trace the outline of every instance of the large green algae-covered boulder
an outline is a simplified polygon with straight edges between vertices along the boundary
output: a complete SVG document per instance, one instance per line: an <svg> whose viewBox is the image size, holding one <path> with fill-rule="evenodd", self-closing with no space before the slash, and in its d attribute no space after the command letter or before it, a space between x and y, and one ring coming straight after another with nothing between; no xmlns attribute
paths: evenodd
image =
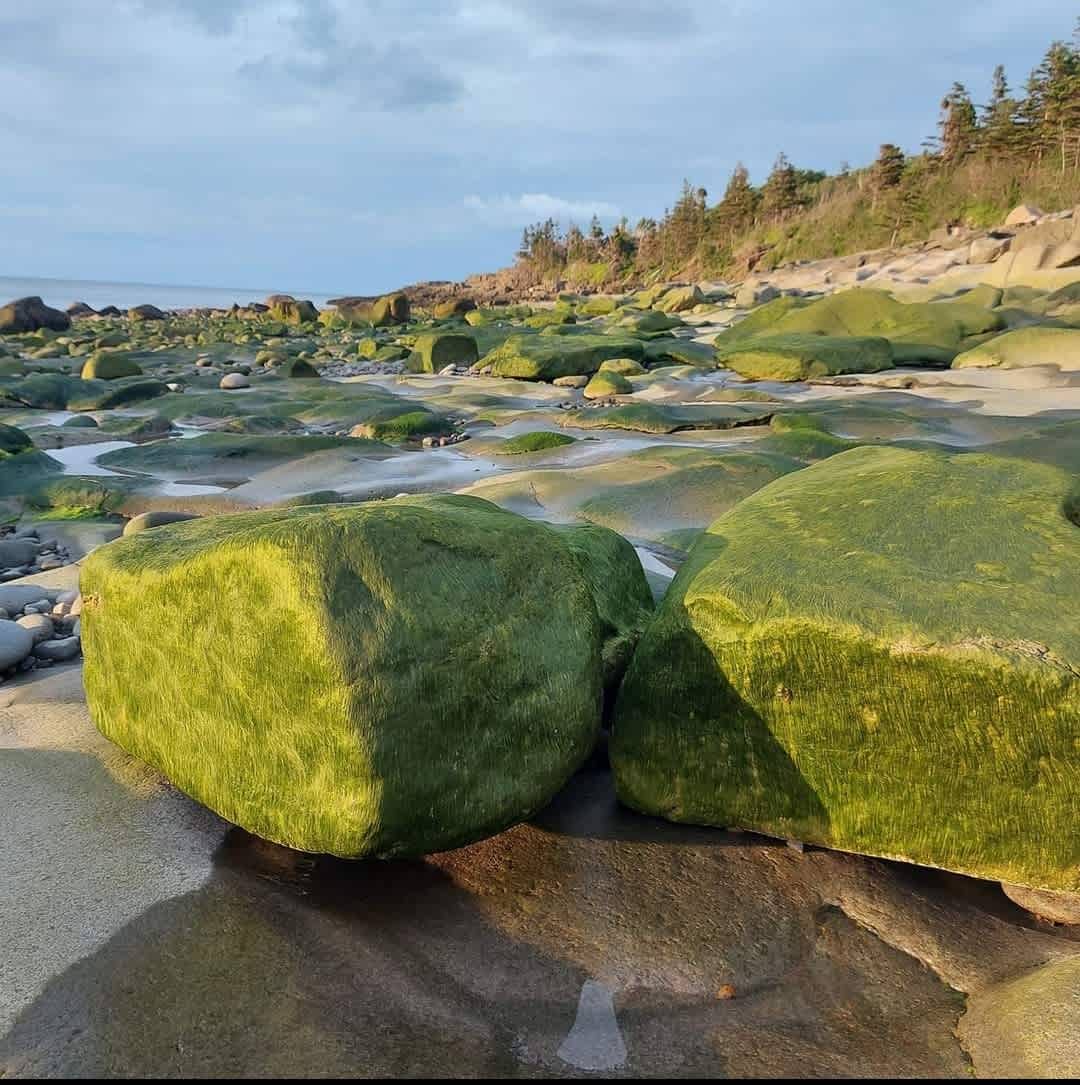
<svg viewBox="0 0 1080 1085"><path fill-rule="evenodd" d="M1046 464L980 455L860 447L779 479L728 511L699 539L643 638L620 693L611 750L618 794L631 807L683 822L740 827L857 852L893 857L1022 885L1074 891L1080 887L1080 838L1074 828L1080 788L1076 749L1080 730L1080 611L1069 602L1080 599L1080 511L1074 474Z"/></svg>
<svg viewBox="0 0 1080 1085"><path fill-rule="evenodd" d="M483 366L491 365L493 376L532 380L550 381L563 376L590 375L596 372L603 361L613 358L628 357L639 361L644 355L644 348L640 341L605 335L580 334L571 336L512 336L485 356L482 361Z"/></svg>
<svg viewBox="0 0 1080 1085"><path fill-rule="evenodd" d="M470 497L428 496L357 505L308 506L202 518L134 535L96 550L82 569L85 682L93 719L106 736L164 773L181 790L255 834L303 850L348 856L414 854L451 848L496 832L542 808L587 756L599 730L605 662L627 653L610 638L633 639L635 581L644 577L632 547L608 532L556 530Z"/></svg>
<svg viewBox="0 0 1080 1085"><path fill-rule="evenodd" d="M432 332L418 337L415 346L415 352L419 362L419 371L429 373L437 373L448 365L458 365L469 366L476 362L479 356L476 339L473 335L445 332Z"/></svg>
<svg viewBox="0 0 1080 1085"><path fill-rule="evenodd" d="M892 347L887 339L867 337L844 337L797 333L762 336L716 348L717 363L751 380L797 381L853 373L871 373L893 368Z"/></svg>
<svg viewBox="0 0 1080 1085"><path fill-rule="evenodd" d="M106 350L95 350L84 363L81 373L81 380L110 380L141 375L143 371L137 362L124 353Z"/></svg>
<svg viewBox="0 0 1080 1085"><path fill-rule="evenodd" d="M1003 328L1001 316L979 304L959 300L933 303L904 303L885 291L866 288L853 288L809 302L797 299L776 299L752 313L744 320L718 335L714 341L719 351L758 336L798 334L837 337L870 337L887 339L892 346L894 363L898 365L915 364L948 365L970 337Z"/></svg>
<svg viewBox="0 0 1080 1085"><path fill-rule="evenodd" d="M1016 329L995 337L957 356L952 363L953 368L995 367L1009 369L1033 366L1054 366L1062 370L1080 371L1080 330L1068 328L1035 326Z"/></svg>

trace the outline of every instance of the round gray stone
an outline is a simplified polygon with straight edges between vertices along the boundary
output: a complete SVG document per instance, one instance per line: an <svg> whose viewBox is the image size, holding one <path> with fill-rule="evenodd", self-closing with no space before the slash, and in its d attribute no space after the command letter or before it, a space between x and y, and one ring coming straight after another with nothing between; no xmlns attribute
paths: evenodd
<svg viewBox="0 0 1080 1085"><path fill-rule="evenodd" d="M29 655L34 645L33 637L30 631L11 621L0 620L0 670L4 670L19 663Z"/></svg>

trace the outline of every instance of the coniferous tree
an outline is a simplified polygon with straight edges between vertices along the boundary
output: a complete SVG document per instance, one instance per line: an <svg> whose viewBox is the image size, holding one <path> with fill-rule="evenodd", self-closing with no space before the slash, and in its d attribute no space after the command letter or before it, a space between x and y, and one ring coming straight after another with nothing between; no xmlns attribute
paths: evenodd
<svg viewBox="0 0 1080 1085"><path fill-rule="evenodd" d="M758 202L758 193L750 183L748 170L743 163L739 162L734 169L722 199L715 209L715 220L722 231L734 235L750 227L753 223Z"/></svg>
<svg viewBox="0 0 1080 1085"><path fill-rule="evenodd" d="M874 195L874 207L883 193L898 186L902 180L906 159L900 148L892 143L881 144L878 157L871 169L871 184Z"/></svg>
<svg viewBox="0 0 1080 1085"><path fill-rule="evenodd" d="M939 122L939 152L942 162L950 166L958 165L976 149L978 130L976 110L964 85L956 82L941 103L941 118Z"/></svg>
<svg viewBox="0 0 1080 1085"><path fill-rule="evenodd" d="M1018 103L1010 95L1004 67L998 64L993 73L990 101L983 107L980 128L980 143L982 148L991 159L998 160L1012 156L1018 152L1023 135L1017 124Z"/></svg>
<svg viewBox="0 0 1080 1085"><path fill-rule="evenodd" d="M766 217L782 220L799 206L799 183L798 174L782 151L778 156L773 168L762 190L762 207Z"/></svg>

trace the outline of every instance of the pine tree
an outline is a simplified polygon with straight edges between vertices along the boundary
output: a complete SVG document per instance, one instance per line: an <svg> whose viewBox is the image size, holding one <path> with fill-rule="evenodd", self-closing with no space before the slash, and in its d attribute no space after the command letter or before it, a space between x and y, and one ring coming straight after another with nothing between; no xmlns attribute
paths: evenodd
<svg viewBox="0 0 1080 1085"><path fill-rule="evenodd" d="M998 64L993 73L990 101L983 107L980 125L980 146L991 159L998 160L1010 157L1018 152L1024 136L1017 123L1018 103L1010 95L1004 67Z"/></svg>
<svg viewBox="0 0 1080 1085"><path fill-rule="evenodd" d="M595 213L592 217L590 225L590 238L596 242L603 242L606 235L598 217Z"/></svg>
<svg viewBox="0 0 1080 1085"><path fill-rule="evenodd" d="M565 235L565 241L567 261L571 262L587 259L589 254L588 244L580 228L575 224L571 223Z"/></svg>
<svg viewBox="0 0 1080 1085"><path fill-rule="evenodd" d="M714 210L714 220L721 231L733 235L741 232L750 227L753 223L759 197L757 192L750 183L748 170L743 163L738 162L727 185L723 198Z"/></svg>
<svg viewBox="0 0 1080 1085"><path fill-rule="evenodd" d="M978 132L977 115L969 94L963 84L957 82L942 101L939 125L940 158L947 165L956 166L976 149Z"/></svg>
<svg viewBox="0 0 1080 1085"><path fill-rule="evenodd" d="M781 220L798 208L800 202L798 188L798 174L782 151L778 156L773 168L762 190L762 208L767 217Z"/></svg>
<svg viewBox="0 0 1080 1085"><path fill-rule="evenodd" d="M871 185L874 196L874 207L881 195L887 191L896 187L900 184L903 175L906 158L900 148L892 143L881 144L878 157L871 169Z"/></svg>

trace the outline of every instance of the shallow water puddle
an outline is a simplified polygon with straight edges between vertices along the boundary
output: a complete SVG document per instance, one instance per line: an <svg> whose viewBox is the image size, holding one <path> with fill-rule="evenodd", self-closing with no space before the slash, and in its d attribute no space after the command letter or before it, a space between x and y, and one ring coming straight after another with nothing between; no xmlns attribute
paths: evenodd
<svg viewBox="0 0 1080 1085"><path fill-rule="evenodd" d="M49 450L47 454L62 465L65 474L83 476L138 477L153 481L155 493L164 496L192 496L224 492L225 487L214 485L191 484L161 480L149 475L131 472L119 472L101 466L97 461L100 456L113 451L134 446L134 441L109 441Z"/></svg>
<svg viewBox="0 0 1080 1085"><path fill-rule="evenodd" d="M120 473L101 466L97 463L98 457L112 451L133 446L133 442L120 440L70 446L63 448L49 450L47 454L63 466L65 474L88 476L115 476Z"/></svg>

